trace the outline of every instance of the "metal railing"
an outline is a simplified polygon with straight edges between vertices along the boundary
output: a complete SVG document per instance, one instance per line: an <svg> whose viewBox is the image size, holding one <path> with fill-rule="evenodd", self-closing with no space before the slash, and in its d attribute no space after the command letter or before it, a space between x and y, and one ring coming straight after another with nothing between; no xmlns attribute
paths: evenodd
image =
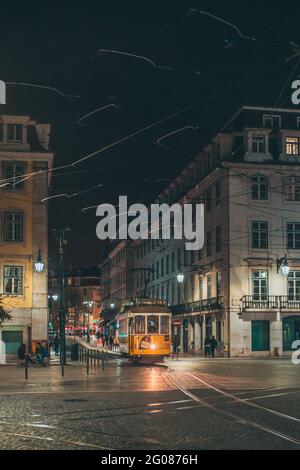
<svg viewBox="0 0 300 470"><path fill-rule="evenodd" d="M274 309L279 307L278 296L274 296L264 295L261 296L257 295L246 295L241 298L242 308L243 310L250 309Z"/></svg>
<svg viewBox="0 0 300 470"><path fill-rule="evenodd" d="M96 367L102 366L103 371L108 364L108 357L107 352L103 350L101 352L99 349L87 348L80 346L79 349L79 361L84 363L86 365L86 369L88 375L93 366Z"/></svg>
<svg viewBox="0 0 300 470"><path fill-rule="evenodd" d="M284 295L286 296L280 296L280 308L283 309L300 309L300 296Z"/></svg>
<svg viewBox="0 0 300 470"><path fill-rule="evenodd" d="M241 305L242 310L257 309L263 310L276 309L300 309L300 296L286 295L281 296L271 295L270 296L266 295L259 296L257 295L245 295L240 299Z"/></svg>
<svg viewBox="0 0 300 470"><path fill-rule="evenodd" d="M215 297L182 304L175 305L170 307L172 311L173 314L191 313L194 312L208 310L214 310L222 308L223 304L223 297L219 296Z"/></svg>

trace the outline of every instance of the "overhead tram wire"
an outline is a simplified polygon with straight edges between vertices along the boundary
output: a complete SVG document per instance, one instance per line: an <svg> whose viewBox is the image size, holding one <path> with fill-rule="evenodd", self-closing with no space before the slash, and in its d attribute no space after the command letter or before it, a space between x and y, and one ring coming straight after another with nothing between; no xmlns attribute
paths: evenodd
<svg viewBox="0 0 300 470"><path fill-rule="evenodd" d="M215 92L208 96L203 98L172 113L134 132L127 135L122 138L95 151L79 159L72 163L63 165L49 169L36 172L31 174L32 177L39 173L57 171L55 170L73 167L80 163L89 159L121 143L125 142L138 135L160 124L202 104L210 100L219 96L225 92L230 90L237 86L252 80L260 75L277 67L279 63L273 64L255 73L241 79L236 82L225 87Z"/></svg>
<svg viewBox="0 0 300 470"><path fill-rule="evenodd" d="M226 91L233 88L233 87L257 77L260 74L277 66L273 64L273 65L254 74L226 87L214 93L209 96L187 106L178 111L171 114L151 124L108 145L86 156L79 159L73 163L53 168L46 170L39 171L25 176L34 176L39 173L43 172L54 171L74 166L79 163L88 159L120 143L122 143L139 134L153 127L195 107L211 98L213 98ZM21 84L54 90L65 97L63 93L56 89L51 87L46 87L38 85L22 83L17 83L21 85ZM15 82L11 82L11 84L18 84ZM75 95L69 95L75 97Z"/></svg>

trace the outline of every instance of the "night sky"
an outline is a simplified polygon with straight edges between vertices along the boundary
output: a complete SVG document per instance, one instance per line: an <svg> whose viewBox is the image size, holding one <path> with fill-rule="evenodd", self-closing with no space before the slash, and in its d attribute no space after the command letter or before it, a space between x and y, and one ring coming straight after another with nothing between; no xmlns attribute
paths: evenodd
<svg viewBox="0 0 300 470"><path fill-rule="evenodd" d="M291 106L290 82L300 76L299 57L289 61L284 60L294 54L291 42L300 43L300 6L293 2L235 2L173 1L149 2L122 1L118 2L101 0L97 2L14 2L1 8L1 27L0 32L1 70L0 79L13 82L24 82L55 87L67 95L80 95L80 98L64 96L45 90L20 86L8 86L7 106L1 106L1 112L28 113L34 118L52 124L51 147L55 154L55 166L70 163L174 113L179 113L131 139L70 168L53 172L51 194L80 192L99 184L104 186L68 200L61 198L49 202L50 244L50 267L55 269L57 248L51 229L63 225L72 227L66 251L66 264L81 265L99 264L104 243L96 239L95 229L97 221L94 210L82 212L82 208L106 202L117 204L118 195L128 194L130 200L147 203L168 184L166 179L174 177L242 104L251 104L275 106ZM244 36L257 39L243 39L234 28L205 15L188 11L192 8L206 11L236 25ZM188 130L164 140L164 147L155 144L156 139L174 130L188 125L197 126L197 130ZM154 67L149 61L122 55L96 53L100 49L112 49L146 57L161 67ZM79 123L80 117L100 107L109 104L114 105L83 120ZM191 105L189 110L178 112Z"/></svg>

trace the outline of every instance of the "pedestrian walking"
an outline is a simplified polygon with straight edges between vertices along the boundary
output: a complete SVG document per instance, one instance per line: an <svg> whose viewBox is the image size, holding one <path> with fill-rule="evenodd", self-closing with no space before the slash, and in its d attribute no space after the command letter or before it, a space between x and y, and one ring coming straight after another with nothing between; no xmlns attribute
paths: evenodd
<svg viewBox="0 0 300 470"><path fill-rule="evenodd" d="M54 337L53 342L55 354L55 356L58 356L59 354L59 350L60 342L58 334L56 333Z"/></svg>
<svg viewBox="0 0 300 470"><path fill-rule="evenodd" d="M176 355L178 359L178 336L176 335L175 334L173 339L172 346L172 359L174 359L175 355Z"/></svg>
<svg viewBox="0 0 300 470"><path fill-rule="evenodd" d="M113 337L111 334L109 337L109 347L111 351L113 348Z"/></svg>
<svg viewBox="0 0 300 470"><path fill-rule="evenodd" d="M218 342L213 335L210 341L211 351L211 352L213 359L215 356L215 351L218 347Z"/></svg>
<svg viewBox="0 0 300 470"><path fill-rule="evenodd" d="M211 357L211 342L210 337L207 336L205 339L204 344L204 349L205 357Z"/></svg>

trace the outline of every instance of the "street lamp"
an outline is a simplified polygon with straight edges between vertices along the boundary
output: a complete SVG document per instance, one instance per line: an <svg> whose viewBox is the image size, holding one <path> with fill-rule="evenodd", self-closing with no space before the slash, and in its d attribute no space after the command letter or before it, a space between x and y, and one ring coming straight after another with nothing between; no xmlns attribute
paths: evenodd
<svg viewBox="0 0 300 470"><path fill-rule="evenodd" d="M110 308L113 309L115 308L115 304L113 302L110 304Z"/></svg>
<svg viewBox="0 0 300 470"><path fill-rule="evenodd" d="M289 264L288 266L287 257L285 253L285 256L281 258L277 258L276 262L277 268L277 274L281 268L281 270L282 274L287 277L289 273L290 269Z"/></svg>
<svg viewBox="0 0 300 470"><path fill-rule="evenodd" d="M38 255L38 256L34 264L36 272L40 272L39 273L44 271L45 263L42 261L41 256L41 251L39 248Z"/></svg>
<svg viewBox="0 0 300 470"><path fill-rule="evenodd" d="M184 277L185 277L183 273L178 273L177 276L177 280L179 284L182 284L184 281Z"/></svg>

